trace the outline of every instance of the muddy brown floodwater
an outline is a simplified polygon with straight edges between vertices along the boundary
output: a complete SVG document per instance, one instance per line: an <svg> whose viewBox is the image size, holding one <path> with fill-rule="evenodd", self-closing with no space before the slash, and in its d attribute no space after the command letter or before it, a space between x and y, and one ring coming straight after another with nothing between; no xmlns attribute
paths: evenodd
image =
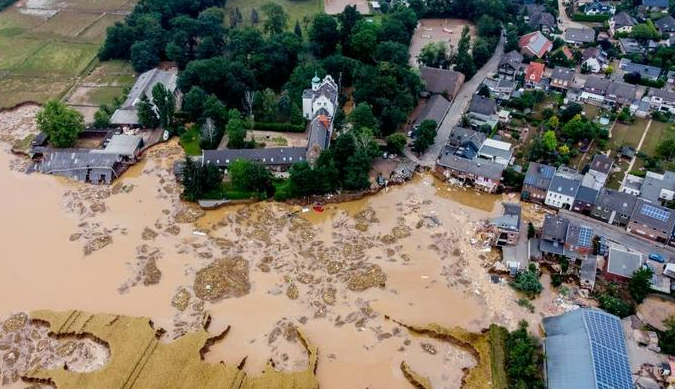
<svg viewBox="0 0 675 389"><path fill-rule="evenodd" d="M521 318L536 322L540 314L531 314L515 304L517 297L507 286L491 284L487 275L488 257L468 242L484 219L498 210L497 197L450 189L430 176L422 176L411 183L356 202L329 206L321 213L275 203L230 207L206 213L178 200L180 189L171 175L172 162L183 155L175 142L159 146L146 153L143 163L136 166L112 187L94 187L38 174L27 175L14 168L23 164L8 152L11 143L33 130L31 106L0 114L1 145L0 160L0 245L2 252L0 259L0 321L16 313L40 309L85 311L151 317L156 324L166 329L165 342L198 328L206 311L212 316L210 331L216 334L231 326L226 339L212 346L205 360L238 364L246 357L245 371L256 376L271 357L279 370L294 371L307 367L307 353L293 330L297 326L319 349L318 377L322 388L410 388L399 368L402 359L421 374L429 377L435 388L459 388L463 369L476 364L471 355L446 343L413 335L390 319L418 326L433 323L479 331L493 321L513 328ZM24 117L22 126L16 126L16 117Z"/></svg>

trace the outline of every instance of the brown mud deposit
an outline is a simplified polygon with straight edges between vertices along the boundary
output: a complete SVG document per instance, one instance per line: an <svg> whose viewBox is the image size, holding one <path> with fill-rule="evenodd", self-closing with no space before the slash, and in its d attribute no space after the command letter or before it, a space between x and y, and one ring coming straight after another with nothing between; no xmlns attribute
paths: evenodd
<svg viewBox="0 0 675 389"><path fill-rule="evenodd" d="M39 174L28 175L7 167L21 164L22 159L0 151L0 180L3 184L3 200L0 204L0 244L3 248L0 277L0 319L17 312L41 310L107 312L126 317L150 317L157 328L167 329L160 341L169 342L202 330L206 312L211 315L210 338L230 328L226 338L209 346L206 362L238 366L245 357L244 371L254 377L267 368L270 358L279 372L298 372L307 369L307 350L288 328L298 328L320 351L317 376L322 388L369 387L410 388L400 368L402 360L428 378L435 388L458 388L464 369L476 363L473 357L462 349L439 340L413 336L409 330L385 318L388 314L405 323L440 323L448 328L459 327L476 332L493 322L513 328L521 318L536 322L542 313L532 314L515 303L518 298L506 285L491 284L486 271L490 261L470 241L499 198L451 189L426 175L409 183L354 202L326 206L324 212L301 212L301 207L272 203L240 205L207 212L179 200L180 189L171 172L173 161L182 158L182 151L174 141L146 151L143 162L133 167L112 187L89 186ZM34 114L34 107L28 106L0 113L0 132L3 140L22 139L35 129L24 119ZM431 344L437 354L427 353L421 343ZM10 144L1 143L0 147L9 152ZM480 205L477 210L463 204Z"/></svg>

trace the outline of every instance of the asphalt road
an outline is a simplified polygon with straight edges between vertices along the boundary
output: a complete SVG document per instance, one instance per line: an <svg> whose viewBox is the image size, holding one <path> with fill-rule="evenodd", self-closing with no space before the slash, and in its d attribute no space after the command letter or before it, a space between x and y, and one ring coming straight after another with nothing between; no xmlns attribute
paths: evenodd
<svg viewBox="0 0 675 389"><path fill-rule="evenodd" d="M416 155L406 148L406 155L411 159L418 162L421 166L433 167L438 157L446 143L451 131L459 122L473 95L485 77L492 73L496 73L503 52L504 42L503 36L496 47L492 57L468 82L464 83L458 94L453 101L443 121L439 127L435 142L419 159Z"/></svg>
<svg viewBox="0 0 675 389"><path fill-rule="evenodd" d="M558 23L558 26L561 31L565 32L568 28L572 27L576 28L580 28L587 27L582 24L574 21L569 18L566 13L564 4L564 0L558 0L559 15L558 18L562 23Z"/></svg>
<svg viewBox="0 0 675 389"><path fill-rule="evenodd" d="M607 224L602 222L580 214L565 210L560 210L559 215L579 224L583 224L593 228L595 235L603 236L610 241L636 251L643 252L646 256L650 253L660 253L666 261L671 257L675 258L675 248L659 243L645 239L627 232L623 228Z"/></svg>

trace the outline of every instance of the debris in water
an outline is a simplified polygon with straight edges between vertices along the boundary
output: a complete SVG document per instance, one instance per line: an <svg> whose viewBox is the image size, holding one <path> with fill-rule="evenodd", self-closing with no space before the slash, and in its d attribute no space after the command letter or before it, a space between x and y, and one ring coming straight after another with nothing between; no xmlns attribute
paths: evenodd
<svg viewBox="0 0 675 389"><path fill-rule="evenodd" d="M231 258L225 258L216 260L206 267L197 272L194 284L195 296L202 300L213 302L224 298L241 297L249 293L251 286L249 279L249 263L241 257L235 257Z"/></svg>

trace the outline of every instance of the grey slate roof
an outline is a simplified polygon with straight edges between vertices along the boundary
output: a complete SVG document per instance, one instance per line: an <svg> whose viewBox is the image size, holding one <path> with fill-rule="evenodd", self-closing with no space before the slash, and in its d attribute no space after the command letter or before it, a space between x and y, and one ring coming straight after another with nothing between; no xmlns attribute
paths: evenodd
<svg viewBox="0 0 675 389"><path fill-rule="evenodd" d="M675 172L667 171L663 175L649 173L645 176L641 189L641 193L640 197L652 202L659 202L662 190L666 190L675 191Z"/></svg>
<svg viewBox="0 0 675 389"><path fill-rule="evenodd" d="M539 12L541 13L536 13L531 16L528 22L531 26L540 27L538 26L543 26L547 27L551 29L555 28L556 24L556 21L554 16L548 12Z"/></svg>
<svg viewBox="0 0 675 389"><path fill-rule="evenodd" d="M613 165L613 160L610 158L602 154L596 154L593 159L590 165L590 170L591 170L606 174L609 174L611 169Z"/></svg>
<svg viewBox="0 0 675 389"><path fill-rule="evenodd" d="M581 185L581 180L577 179L573 179L559 175L555 175L551 181L549 188L549 192L550 191L568 196L575 197Z"/></svg>
<svg viewBox="0 0 675 389"><path fill-rule="evenodd" d="M608 86L606 96L611 99L614 98L619 102L623 104L628 104L632 103L635 99L637 94L637 86L629 84L623 82L611 81Z"/></svg>
<svg viewBox="0 0 675 389"><path fill-rule="evenodd" d="M644 53L646 48L636 40L632 38L619 38L619 43L621 47L625 53L630 54Z"/></svg>
<svg viewBox="0 0 675 389"><path fill-rule="evenodd" d="M547 336L544 342L546 353L548 389L632 389L631 372L627 354L623 329L619 318L599 310L590 308L581 308L562 315L543 319L543 326Z"/></svg>
<svg viewBox="0 0 675 389"><path fill-rule="evenodd" d="M556 80L568 81L572 81L574 78L575 70L573 69L568 68L560 66L556 66L553 71L551 75L551 79Z"/></svg>
<svg viewBox="0 0 675 389"><path fill-rule="evenodd" d="M675 211L661 206L657 203L653 203L641 198L637 200L637 202L631 217L631 221L666 233L667 234L672 235L675 225Z"/></svg>
<svg viewBox="0 0 675 389"><path fill-rule="evenodd" d="M598 76L589 76L586 80L584 87L584 91L595 94L600 95L605 95L612 81Z"/></svg>
<svg viewBox="0 0 675 389"><path fill-rule="evenodd" d="M546 190L549 188L550 184L552 178L555 173L555 168L551 166L537 163L532 161L529 166L524 180L524 184L530 185L542 190Z"/></svg>
<svg viewBox="0 0 675 389"><path fill-rule="evenodd" d="M655 79L659 77L661 73L661 68L656 67L648 65L638 64L626 59L623 59L620 64L621 69L622 69L627 73L636 73L640 74L644 78L653 78Z"/></svg>
<svg viewBox="0 0 675 389"><path fill-rule="evenodd" d="M92 150L93 153L98 153L113 154L125 156L134 156L135 152L142 146L143 138L137 135L131 135L117 134L112 136L104 150Z"/></svg>
<svg viewBox="0 0 675 389"><path fill-rule="evenodd" d="M569 220L561 217L547 214L545 217L542 227L541 234L541 238L545 240L552 240L561 242L565 241L567 234L568 227L570 223Z"/></svg>
<svg viewBox="0 0 675 389"><path fill-rule="evenodd" d="M630 278L635 271L642 266L643 261L641 253L636 253L620 250L614 247L611 247L609 252L607 270L609 273L625 277Z"/></svg>
<svg viewBox="0 0 675 389"><path fill-rule="evenodd" d="M656 21L655 24L661 33L666 33L675 32L675 19L671 16L669 15Z"/></svg>
<svg viewBox="0 0 675 389"><path fill-rule="evenodd" d="M598 191L594 189L585 186L580 186L574 201L578 201L589 204L595 204L596 200L598 196Z"/></svg>
<svg viewBox="0 0 675 389"><path fill-rule="evenodd" d="M322 149L328 148L330 131L323 123L320 116L316 116L312 121L309 127L308 148L312 147L316 144Z"/></svg>
<svg viewBox="0 0 675 389"><path fill-rule="evenodd" d="M269 166L280 165L290 165L296 162L300 162L306 160L306 155L307 149L303 147L281 148L242 149L203 150L203 164L212 164L219 167L226 167L236 159L243 159L253 161L257 161Z"/></svg>
<svg viewBox="0 0 675 389"><path fill-rule="evenodd" d="M475 144L478 150L486 138L485 133L471 129L467 128L459 127L454 127L450 135L449 139L451 143L456 144L464 144L468 142L476 143Z"/></svg>
<svg viewBox="0 0 675 389"><path fill-rule="evenodd" d="M615 28L617 29L622 27L633 26L637 24L637 21L625 11L623 11L614 15L612 18L613 19L615 24Z"/></svg>
<svg viewBox="0 0 675 389"><path fill-rule="evenodd" d="M156 84L160 83L164 85L166 89L173 93L176 89L177 85L177 76L175 73L154 68L143 73L139 76L129 93L125 101L119 109L117 109L111 118L111 124L138 124L137 110L137 106L143 95L147 96L152 101L152 90Z"/></svg>
<svg viewBox="0 0 675 389"><path fill-rule="evenodd" d="M494 99L488 98L474 93L471 100L469 105L468 112L481 114L484 115L491 115L495 113L497 108L497 105Z"/></svg>
<svg viewBox="0 0 675 389"><path fill-rule="evenodd" d="M643 6L653 8L651 7L662 8L666 8L666 10L669 6L669 4L668 0L642 0L642 4Z"/></svg>
<svg viewBox="0 0 675 389"><path fill-rule="evenodd" d="M459 171L481 177L488 178L495 181L500 180L504 169L502 165L490 161L482 160L473 160L449 154L443 154L438 162L440 165Z"/></svg>
<svg viewBox="0 0 675 389"><path fill-rule="evenodd" d="M86 180L88 170L93 169L110 171L114 169L116 163L118 162L119 156L112 154L93 153L86 151L58 151L45 154L43 161L39 166L39 171L46 174L61 174L66 173L73 178L83 181Z"/></svg>
<svg viewBox="0 0 675 389"><path fill-rule="evenodd" d="M500 60L500 66L505 65L503 64L508 64L515 69L517 69L522 66L522 62L524 58L518 51L514 50L507 53L503 54Z"/></svg>
<svg viewBox="0 0 675 389"><path fill-rule="evenodd" d="M429 100L420 114L418 121L421 122L425 120L434 120L438 124L440 124L444 118L451 104L446 98L439 94L434 94Z"/></svg>
<svg viewBox="0 0 675 389"><path fill-rule="evenodd" d="M587 226L571 223L570 222L565 239L566 245L573 245L582 248L590 249L592 246L593 229Z"/></svg>
<svg viewBox="0 0 675 389"><path fill-rule="evenodd" d="M511 203L503 203L504 210L502 215L495 218L491 220L491 224L503 230L518 231L520 230L521 216L521 207L519 204Z"/></svg>
<svg viewBox="0 0 675 389"><path fill-rule="evenodd" d="M663 89L661 89L651 88L648 93L648 96L654 96L660 98L666 102L675 102L675 92L670 91Z"/></svg>
<svg viewBox="0 0 675 389"><path fill-rule="evenodd" d="M604 210L610 211L614 211L620 214L627 215L632 215L637 199L635 196L615 190L606 188L603 188L600 193L597 200L596 205Z"/></svg>
<svg viewBox="0 0 675 389"><path fill-rule="evenodd" d="M465 77L462 73L452 70L421 66L420 69L420 75L425 84L425 89L432 93L448 93L451 100L456 96L464 81Z"/></svg>
<svg viewBox="0 0 675 389"><path fill-rule="evenodd" d="M578 43L590 43L595 41L595 30L588 28L573 28L571 27L566 30L564 35L564 39L571 42Z"/></svg>

